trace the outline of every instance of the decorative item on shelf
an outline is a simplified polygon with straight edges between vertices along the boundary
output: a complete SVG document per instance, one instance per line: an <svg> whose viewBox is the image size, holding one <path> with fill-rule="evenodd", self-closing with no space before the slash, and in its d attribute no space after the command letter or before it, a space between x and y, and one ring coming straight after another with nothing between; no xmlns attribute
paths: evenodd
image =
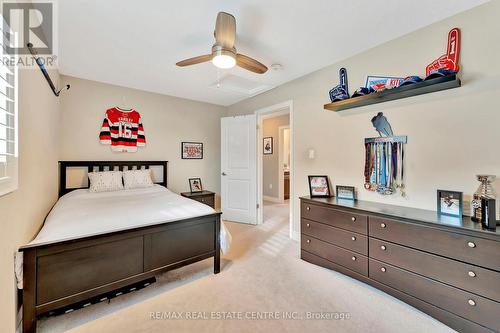
<svg viewBox="0 0 500 333"><path fill-rule="evenodd" d="M404 146L407 142L407 136L394 136L391 126L381 111L371 120L380 137L376 138L365 138L365 189L376 192L383 195L392 195L399 189L401 196L406 197L404 181Z"/></svg>
<svg viewBox="0 0 500 333"><path fill-rule="evenodd" d="M345 68L340 68L339 73L340 83L329 91L329 95L332 102L343 100L350 98L349 96L348 87L347 72Z"/></svg>
<svg viewBox="0 0 500 333"><path fill-rule="evenodd" d="M336 195L338 199L344 199L355 200L355 187L351 186L345 186L337 185L336 188Z"/></svg>
<svg viewBox="0 0 500 333"><path fill-rule="evenodd" d="M202 178L189 178L189 182L190 190L191 193L202 192L203 190L201 179Z"/></svg>
<svg viewBox="0 0 500 333"><path fill-rule="evenodd" d="M184 159L203 159L203 143L193 142L182 142L181 145L181 158Z"/></svg>
<svg viewBox="0 0 500 333"><path fill-rule="evenodd" d="M424 81L419 76L413 75L412 76L408 76L404 78L404 80L400 83L399 87L400 87Z"/></svg>
<svg viewBox="0 0 500 333"><path fill-rule="evenodd" d="M101 144L110 145L112 151L119 152L136 152L139 147L144 147L146 144L146 140L141 116L139 112L131 108L127 109L123 109L119 107L114 107L107 110L102 125L99 137Z"/></svg>
<svg viewBox="0 0 500 333"><path fill-rule="evenodd" d="M454 191L442 190L437 190L437 211L439 215L445 215L459 217L461 218L463 214L463 193Z"/></svg>
<svg viewBox="0 0 500 333"><path fill-rule="evenodd" d="M450 30L448 35L447 50L446 54L440 57L429 64L426 68L426 76L428 76L434 71L441 69L446 69L455 73L458 73L459 69L459 62L461 42L460 33L460 28L454 28Z"/></svg>
<svg viewBox="0 0 500 333"><path fill-rule="evenodd" d="M324 175L321 176L308 176L310 195L312 197L331 197L332 195L330 190L330 186L328 176Z"/></svg>
<svg viewBox="0 0 500 333"><path fill-rule="evenodd" d="M482 218L481 199L482 197L486 197L496 199L497 195L494 189L492 184L496 177L495 175L486 175L476 175L477 179L480 183L480 185L474 194L471 203L472 214L471 219L475 222L481 222Z"/></svg>
<svg viewBox="0 0 500 333"><path fill-rule="evenodd" d="M391 89L399 86L401 82L402 82L404 78L400 77L378 76L367 76L367 78L365 84L365 88L371 89L371 91L379 91L387 89Z"/></svg>
<svg viewBox="0 0 500 333"><path fill-rule="evenodd" d="M483 196L482 198L481 196L481 222L483 227L490 230L496 230L497 221L496 216L496 200L493 198Z"/></svg>
<svg viewBox="0 0 500 333"><path fill-rule="evenodd" d="M263 138L263 154L265 155L269 155L273 154L273 138L271 137L267 137Z"/></svg>

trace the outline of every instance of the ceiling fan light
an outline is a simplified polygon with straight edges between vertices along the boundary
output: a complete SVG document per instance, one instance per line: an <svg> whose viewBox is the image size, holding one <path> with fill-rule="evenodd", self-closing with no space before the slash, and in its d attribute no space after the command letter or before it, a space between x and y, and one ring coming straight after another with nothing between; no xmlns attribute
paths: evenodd
<svg viewBox="0 0 500 333"><path fill-rule="evenodd" d="M212 63L217 67L223 69L228 69L234 67L236 64L236 60L233 56L226 54L221 54L214 56L212 59Z"/></svg>

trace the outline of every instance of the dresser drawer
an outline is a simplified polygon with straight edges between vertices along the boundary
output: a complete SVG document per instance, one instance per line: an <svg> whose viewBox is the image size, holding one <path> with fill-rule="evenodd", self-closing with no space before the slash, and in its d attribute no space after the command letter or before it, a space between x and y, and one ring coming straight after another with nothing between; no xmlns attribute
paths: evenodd
<svg viewBox="0 0 500 333"><path fill-rule="evenodd" d="M498 316L500 313L500 303L495 302L485 298L461 290L430 279L373 259L369 259L369 274L370 278L425 301L494 330L500 331L500 321Z"/></svg>
<svg viewBox="0 0 500 333"><path fill-rule="evenodd" d="M486 297L500 302L500 273L494 271L427 253L381 240L370 238L369 243L369 247L370 257L409 271L414 272L439 281Z"/></svg>
<svg viewBox="0 0 500 333"><path fill-rule="evenodd" d="M302 233L327 242L367 256L368 254L368 237L360 234L333 227L328 225L304 219L301 220L301 231Z"/></svg>
<svg viewBox="0 0 500 333"><path fill-rule="evenodd" d="M210 196L206 196L192 197L192 199L205 204L214 208L214 196L212 195L208 195Z"/></svg>
<svg viewBox="0 0 500 333"><path fill-rule="evenodd" d="M368 275L368 261L367 257L362 255L342 248L309 236L302 233L301 240L301 246L302 250L306 251L328 260L345 267L351 270L366 276Z"/></svg>
<svg viewBox="0 0 500 333"><path fill-rule="evenodd" d="M428 252L435 253L447 257L495 270L500 270L500 242L455 233L415 224L375 217L370 217L370 221L369 232L370 236L422 250Z"/></svg>
<svg viewBox="0 0 500 333"><path fill-rule="evenodd" d="M312 204L306 202L302 202L301 207L301 217L311 220L331 225L340 228L366 235L368 230L367 216L361 214L338 210Z"/></svg>

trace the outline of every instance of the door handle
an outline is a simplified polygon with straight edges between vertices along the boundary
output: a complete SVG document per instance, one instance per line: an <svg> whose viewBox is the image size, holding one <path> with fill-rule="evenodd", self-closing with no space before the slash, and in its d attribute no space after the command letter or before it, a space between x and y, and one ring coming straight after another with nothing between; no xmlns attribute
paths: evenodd
<svg viewBox="0 0 500 333"><path fill-rule="evenodd" d="M226 176L227 174L224 172L221 173L222 176Z"/></svg>

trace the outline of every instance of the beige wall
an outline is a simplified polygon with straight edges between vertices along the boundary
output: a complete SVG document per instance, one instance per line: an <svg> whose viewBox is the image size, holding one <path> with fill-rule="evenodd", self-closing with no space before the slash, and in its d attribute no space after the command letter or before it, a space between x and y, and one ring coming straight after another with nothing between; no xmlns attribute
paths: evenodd
<svg viewBox="0 0 500 333"><path fill-rule="evenodd" d="M62 76L63 80L71 85L71 91L64 96L61 102L62 116L61 145L60 158L67 160L169 160L168 186L172 191L179 192L189 190L188 177L201 177L204 188L216 192L220 192L220 119L226 109L214 105L101 83L66 76ZM141 113L147 142L146 147L139 148L137 153L113 153L108 146L100 144L98 138L101 125L107 108L123 105L137 109ZM200 160L184 160L180 159L181 141L204 142L204 158Z"/></svg>
<svg viewBox="0 0 500 333"><path fill-rule="evenodd" d="M279 173L283 171L283 166L279 166L279 150L280 146L279 135L279 127L289 125L289 115L281 115L281 116L269 118L263 120L263 137L273 137L273 154L267 155L263 155L263 195L272 198L279 199Z"/></svg>
<svg viewBox="0 0 500 333"><path fill-rule="evenodd" d="M57 165L60 139L59 134L59 124L60 120L59 101L52 93L46 81L38 69L32 69L19 71L19 164L19 188L14 192L0 197L0 222L1 226L0 241L0 325L2 332L14 332L16 324L16 290L14 274L14 254L19 246L24 244L31 240L43 222L46 215L57 199ZM57 85L58 77L58 72L50 72Z"/></svg>
<svg viewBox="0 0 500 333"><path fill-rule="evenodd" d="M289 100L293 100L295 183L295 207L294 232L299 233L299 213L298 196L308 195L307 174L328 174L334 185L339 184L357 186L360 199L435 210L437 188L462 191L469 196L479 187L475 177L476 173L500 174L500 116L498 98L500 94L500 46L496 32L500 30L500 1L494 1L395 40L293 81L250 99L231 106L227 115L243 114ZM338 81L338 71L341 66L346 66L351 93L358 87L363 85L367 74L408 75L416 74L424 75L426 65L445 52L447 32L456 25L462 29L461 75L464 86L460 88L351 110L340 113L323 110L323 104L329 101L328 92ZM395 134L408 135L406 155L406 175L407 199L397 195L386 197L363 190L364 147L363 138L377 136L369 120L382 110L391 123ZM310 147L316 149L316 159L308 159L307 152Z"/></svg>

